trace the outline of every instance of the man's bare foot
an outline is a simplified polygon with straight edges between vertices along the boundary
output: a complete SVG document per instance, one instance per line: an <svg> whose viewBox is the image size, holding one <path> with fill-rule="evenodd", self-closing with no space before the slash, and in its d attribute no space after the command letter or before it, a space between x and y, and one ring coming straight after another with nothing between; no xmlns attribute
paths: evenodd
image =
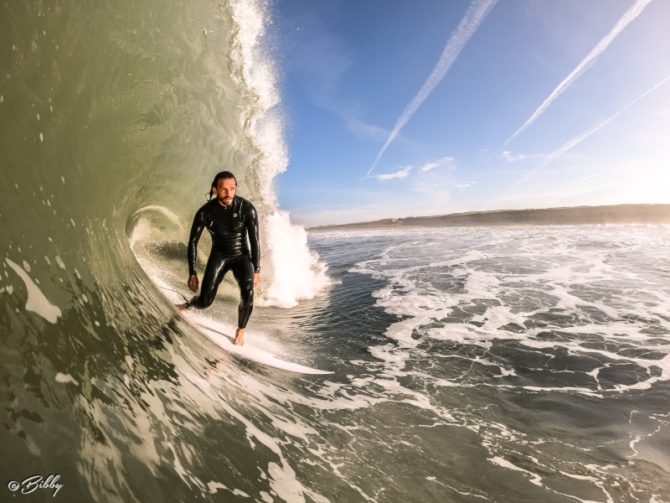
<svg viewBox="0 0 670 503"><path fill-rule="evenodd" d="M241 328L236 329L236 334L234 339L233 344L237 345L241 345L240 346L244 344L244 333L245 329Z"/></svg>

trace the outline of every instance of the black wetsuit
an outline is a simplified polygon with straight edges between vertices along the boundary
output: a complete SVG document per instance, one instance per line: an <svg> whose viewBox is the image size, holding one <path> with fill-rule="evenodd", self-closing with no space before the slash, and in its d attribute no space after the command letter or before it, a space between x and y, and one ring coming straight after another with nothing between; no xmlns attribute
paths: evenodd
<svg viewBox="0 0 670 503"><path fill-rule="evenodd" d="M245 328L253 308L253 285L254 273L260 271L260 255L258 219L256 210L250 201L236 195L231 204L225 207L215 198L206 203L196 212L189 237L188 250L189 275L196 275L197 244L204 228L208 229L212 239L212 248L206 267L199 295L194 297L186 303L187 307L203 309L211 305L221 282L228 271L232 270L240 289L238 328Z"/></svg>

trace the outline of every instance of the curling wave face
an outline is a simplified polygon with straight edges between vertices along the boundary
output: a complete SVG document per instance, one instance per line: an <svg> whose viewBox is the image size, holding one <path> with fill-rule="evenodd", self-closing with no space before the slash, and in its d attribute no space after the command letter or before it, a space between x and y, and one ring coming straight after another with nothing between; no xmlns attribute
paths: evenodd
<svg viewBox="0 0 670 503"><path fill-rule="evenodd" d="M148 479L157 483L145 490L186 497L193 490L208 492L207 481L192 475L196 461L188 431L205 430L212 399L196 389L207 374L200 364L212 348L172 346L191 330L173 317L173 309L148 280L132 249L141 244L161 251L151 257L163 265L183 253L183 277L187 276L184 244L194 212L202 204L214 172L230 168L238 177L239 193L252 200L260 212L266 261L259 304L289 307L314 296L327 284L324 265L307 248L305 230L292 226L286 213L279 211L271 189L273 176L287 167L272 66L263 56L261 43L266 20L263 6L254 2L176 1L167 6L156 0L89 3L67 1L53 3L3 2L0 8L0 60L3 70L0 93L0 146L2 150L0 299L1 374L4 383L2 444L8 450L0 469L7 480L19 479L39 469L46 474L58 469L69 500L131 501L140 499ZM276 275L276 263L294 272L292 282ZM159 486L175 473L179 475L178 485ZM268 474L266 488L275 480ZM175 413L184 420L172 422Z"/></svg>

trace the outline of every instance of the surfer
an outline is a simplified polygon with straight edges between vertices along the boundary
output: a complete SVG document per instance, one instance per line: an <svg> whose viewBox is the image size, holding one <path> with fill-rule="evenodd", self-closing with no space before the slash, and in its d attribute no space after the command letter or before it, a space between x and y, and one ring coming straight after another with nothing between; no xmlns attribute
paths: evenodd
<svg viewBox="0 0 670 503"><path fill-rule="evenodd" d="M244 332L253 308L253 293L260 280L260 251L258 218L256 210L252 203L236 194L237 184L235 176L230 171L222 171L215 176L210 189L210 200L196 212L190 232L187 255L189 270L188 287L195 293L198 289L198 277L196 271L197 244L204 228L208 229L212 239L211 253L208 259L199 295L194 296L191 300L176 306L180 311L189 308L205 309L211 305L216 295L219 285L228 271L232 271L240 290L240 303L238 309L238 326L233 344L240 345L244 344Z"/></svg>

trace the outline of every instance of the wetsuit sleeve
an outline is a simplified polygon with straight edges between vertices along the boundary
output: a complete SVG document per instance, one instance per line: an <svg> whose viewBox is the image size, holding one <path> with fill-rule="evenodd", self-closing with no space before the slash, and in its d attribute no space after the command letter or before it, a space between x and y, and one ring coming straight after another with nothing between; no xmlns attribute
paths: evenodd
<svg viewBox="0 0 670 503"><path fill-rule="evenodd" d="M197 245L205 225L204 211L201 207L196 213L192 224L188 244L188 252L187 254L189 270L189 275L195 275L196 273Z"/></svg>
<svg viewBox="0 0 670 503"><path fill-rule="evenodd" d="M255 272L260 272L260 264L261 254L260 250L259 227L257 211L253 205L247 202L246 215L246 226L250 247L251 259Z"/></svg>

